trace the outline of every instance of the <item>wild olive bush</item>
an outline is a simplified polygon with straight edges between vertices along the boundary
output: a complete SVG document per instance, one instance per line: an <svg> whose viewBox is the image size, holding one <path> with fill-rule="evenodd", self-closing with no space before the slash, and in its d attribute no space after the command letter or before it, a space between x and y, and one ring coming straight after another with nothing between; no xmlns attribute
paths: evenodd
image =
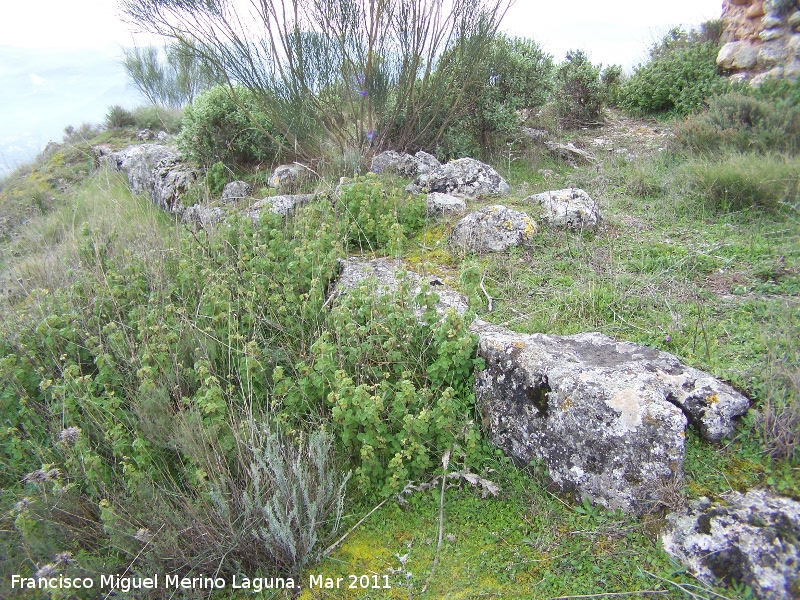
<svg viewBox="0 0 800 600"><path fill-rule="evenodd" d="M671 112L680 115L685 115L703 107L708 97L725 88L725 80L717 73L716 59L719 49L719 42L696 31L688 32L676 27L650 50L650 61L638 66L635 72L621 89L621 106L631 111L643 113Z"/></svg>
<svg viewBox="0 0 800 600"><path fill-rule="evenodd" d="M594 65L583 51L578 50L568 52L563 62L557 67L555 75L556 83L553 98L556 112L562 124L568 127L576 127L581 125L597 123L601 119L602 111L605 105L605 94L601 80L601 65Z"/></svg>
<svg viewBox="0 0 800 600"><path fill-rule="evenodd" d="M245 165L266 161L273 162L278 158L283 142L270 117L249 90L239 87L216 86L200 94L192 105L185 108L181 132L177 140L179 148L196 164L207 167L219 162L231 165Z"/></svg>
<svg viewBox="0 0 800 600"><path fill-rule="evenodd" d="M511 38L499 33L494 40L482 63L475 65L475 69L483 71L482 81L475 85L464 105L463 116L446 129L435 148L438 155L442 160L470 156L486 155L517 131L522 119L522 110L539 108L547 102L553 87L553 59L540 48L533 40L525 38Z"/></svg>

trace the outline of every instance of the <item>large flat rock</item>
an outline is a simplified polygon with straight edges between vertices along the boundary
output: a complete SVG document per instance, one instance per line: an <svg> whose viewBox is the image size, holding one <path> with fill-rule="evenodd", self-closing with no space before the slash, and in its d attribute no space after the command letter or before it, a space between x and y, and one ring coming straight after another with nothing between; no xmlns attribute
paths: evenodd
<svg viewBox="0 0 800 600"><path fill-rule="evenodd" d="M682 477L685 429L689 420L698 426L706 439L718 440L734 430L733 418L746 412L750 402L729 386L700 371L684 365L673 355L627 342L619 342L599 333L558 336L540 334L524 335L480 322L472 327L480 335L479 354L486 360L486 369L476 374L475 386L476 400L492 443L523 464L539 459L545 463L554 482L566 491L571 491L607 507L640 514L658 505L661 491L671 480Z"/></svg>
<svg viewBox="0 0 800 600"><path fill-rule="evenodd" d="M750 587L758 598L773 600L797 598L800 591L800 502L773 495L763 490L751 490L744 494L732 492L719 503L711 503L706 497L695 501L683 512L670 515L662 537L664 549L685 564L695 576L710 584L737 582Z"/></svg>

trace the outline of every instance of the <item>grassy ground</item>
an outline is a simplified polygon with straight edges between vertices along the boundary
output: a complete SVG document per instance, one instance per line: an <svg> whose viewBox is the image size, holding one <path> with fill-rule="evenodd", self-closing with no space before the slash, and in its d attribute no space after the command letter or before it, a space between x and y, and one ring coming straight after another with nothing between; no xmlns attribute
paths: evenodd
<svg viewBox="0 0 800 600"><path fill-rule="evenodd" d="M600 204L604 220L596 231L576 233L541 226L531 245L502 255L456 256L447 249L447 237L457 218L429 223L405 248L403 257L411 269L437 274L469 294L479 317L521 332L570 333L595 331L662 349L733 384L755 400L755 410L745 418L735 438L719 448L703 443L691 431L687 439L686 480L673 496L678 507L681 495L719 497L728 490L764 486L800 499L800 466L791 460L791 437L774 435L798 425L800 373L800 215L796 206L770 211L725 208L707 201L684 157L657 151L658 141L632 157L615 151L614 144L635 142L637 133L615 121L616 133L586 131L578 142L608 134L612 141L597 151L598 162L574 169L535 150L494 160L515 191L508 199L470 202L470 210L499 202L537 215L537 208L523 201L528 194L574 185L585 188ZM637 521L554 494L539 466L518 469L497 456L482 475L499 485L499 495L485 498L467 483L447 489L442 501L439 485L407 495L404 505L391 498L354 530L327 558L302 573L304 586L312 575L343 579L341 589L303 590L300 598L542 598L615 593L644 598L649 591L665 597L747 597L745 589L705 590L660 550L657 538L663 515L652 515ZM54 155L0 185L1 212L10 219L2 245L2 266L8 280L19 279L34 287L62 285L81 263L74 250L75 232L86 221L101 235L129 235L123 246L160 238L167 249L171 233L170 220L127 192L122 179L102 173L88 178L71 191L58 190L63 168L77 180L90 168L86 147L71 158ZM353 488L342 531L352 527L374 507ZM463 273L479 271L486 292L461 285ZM367 589L349 589L350 575L367 575ZM219 597L252 597L230 590ZM18 285L11 293L12 299L25 295ZM391 588L368 589L376 582Z"/></svg>

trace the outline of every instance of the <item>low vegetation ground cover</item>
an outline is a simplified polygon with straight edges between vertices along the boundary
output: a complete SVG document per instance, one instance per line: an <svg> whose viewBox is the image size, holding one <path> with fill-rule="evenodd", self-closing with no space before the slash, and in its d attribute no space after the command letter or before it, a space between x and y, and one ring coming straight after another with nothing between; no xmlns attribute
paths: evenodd
<svg viewBox="0 0 800 600"><path fill-rule="evenodd" d="M800 500L800 219L793 119L796 90L738 91L708 100L710 107L675 124L635 119L601 107L626 88L575 53L558 71L563 81L551 103L529 121L594 152L595 160L578 168L556 159L536 144L508 135L519 106L457 129L453 144L494 140L480 149L513 186L510 197L469 201L470 211L497 201L541 217L526 196L549 189L580 186L599 202L603 220L597 230L573 232L541 225L530 244L500 255L467 255L451 251L446 240L458 217L427 218L424 197L406 195L403 178L368 173L359 156L326 163L305 186L318 197L288 219L266 212L255 222L231 209L223 225L196 233L130 192L122 175L97 167L90 147L104 142L118 149L135 138L125 114L112 110L107 131L79 131L0 184L4 297L0 307L0 449L4 461L0 473L0 596L41 597L9 590L10 574L96 576L101 573L276 576L344 578L342 589L302 590L301 598L470 598L487 596L533 598L612 594L739 598L751 593L738 581L713 590L697 582L661 550L657 539L666 512L693 498L762 486ZM472 374L482 366L467 326L474 315L517 331L562 334L595 331L672 352L691 365L730 382L753 399L753 409L725 445L710 446L689 430L683 480L664 487L660 509L638 520L580 502L551 488L543 464L515 465L488 445L473 411ZM413 293L407 279L394 294L377 295L369 283L346 297L330 298L340 258L390 256L413 272L437 275L470 298L470 313L438 319L432 297ZM210 170L192 197L209 199L235 174L262 185L268 164L255 165L212 128L195 149ZM713 42L675 34L652 52L669 75L682 56L700 60L687 46ZM563 107L593 93L593 111L568 124ZM542 70L553 67L533 44L518 44ZM203 110L184 120L183 143L190 145ZM196 595L241 599L252 593L226 589ZM368 576L366 589L348 587L352 574ZM261 597L293 597L289 591L261 591ZM335 192L339 175L358 173ZM442 487L442 471L459 473ZM374 576L391 587L371 590ZM746 121L753 136L738 134Z"/></svg>

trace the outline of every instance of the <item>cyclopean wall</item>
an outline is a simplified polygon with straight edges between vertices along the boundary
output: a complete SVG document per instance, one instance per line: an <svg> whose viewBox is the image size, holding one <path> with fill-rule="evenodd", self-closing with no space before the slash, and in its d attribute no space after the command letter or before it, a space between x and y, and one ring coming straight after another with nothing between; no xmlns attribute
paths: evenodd
<svg viewBox="0 0 800 600"><path fill-rule="evenodd" d="M800 12L797 0L724 0L722 16L724 28L722 39L723 45L716 59L719 67L730 72L733 78L757 85L767 79L800 79Z"/></svg>

